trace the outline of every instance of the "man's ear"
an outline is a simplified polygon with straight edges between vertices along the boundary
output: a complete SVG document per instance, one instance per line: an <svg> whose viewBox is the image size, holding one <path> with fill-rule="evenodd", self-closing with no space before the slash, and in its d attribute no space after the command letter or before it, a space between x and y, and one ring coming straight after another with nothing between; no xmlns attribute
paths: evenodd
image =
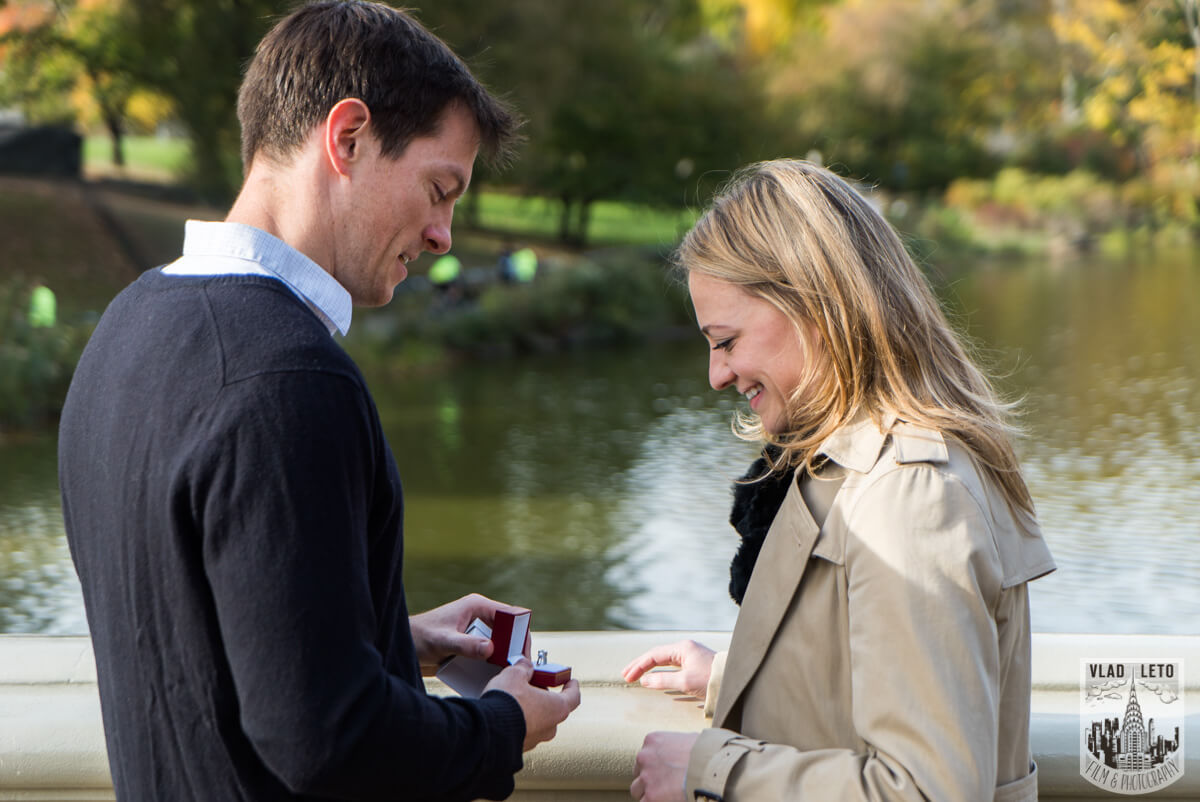
<svg viewBox="0 0 1200 802"><path fill-rule="evenodd" d="M361 157L366 142L367 130L371 115L368 106L358 98L348 98L340 101L332 107L327 116L324 127L324 142L326 154L332 169L339 175L347 175L353 163Z"/></svg>

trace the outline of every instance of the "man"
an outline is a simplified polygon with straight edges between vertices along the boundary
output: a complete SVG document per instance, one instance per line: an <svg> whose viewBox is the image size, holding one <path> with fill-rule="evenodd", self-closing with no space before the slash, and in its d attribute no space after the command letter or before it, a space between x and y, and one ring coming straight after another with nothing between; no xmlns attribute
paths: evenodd
<svg viewBox="0 0 1200 802"><path fill-rule="evenodd" d="M421 251L447 252L454 203L466 190L478 149L501 154L514 135L514 116L483 89L444 44L404 14L386 6L351 0L310 4L281 21L261 42L238 95L246 182L224 223L188 223L182 259L144 275L113 300L80 361L61 419L59 465L67 535L82 586L96 656L102 709L114 785L119 799L500 799L511 793L523 751L548 738L580 700L576 682L554 692L531 687L528 660L502 671L479 700L429 698L420 677L449 655L487 656L491 642L462 634L475 615L489 621L502 605L474 595L410 619L402 586L402 497L396 467L362 376L331 334L350 325L351 304L384 305Z"/></svg>

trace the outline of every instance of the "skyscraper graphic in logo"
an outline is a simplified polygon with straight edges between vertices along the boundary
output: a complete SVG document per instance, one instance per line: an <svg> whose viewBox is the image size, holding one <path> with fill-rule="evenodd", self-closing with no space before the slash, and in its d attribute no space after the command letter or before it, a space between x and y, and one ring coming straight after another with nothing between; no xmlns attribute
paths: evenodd
<svg viewBox="0 0 1200 802"><path fill-rule="evenodd" d="M1182 777L1184 769L1184 676L1182 660L1106 660L1084 659L1081 663L1081 719L1080 772L1089 782L1108 791L1121 794L1144 794L1165 787Z"/></svg>

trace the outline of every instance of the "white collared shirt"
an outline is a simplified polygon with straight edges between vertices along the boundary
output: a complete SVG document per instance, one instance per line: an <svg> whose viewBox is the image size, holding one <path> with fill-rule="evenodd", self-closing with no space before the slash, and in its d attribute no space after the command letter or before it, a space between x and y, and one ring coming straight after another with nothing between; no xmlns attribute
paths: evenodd
<svg viewBox="0 0 1200 802"><path fill-rule="evenodd" d="M256 275L279 279L320 318L332 334L337 330L344 336L349 328L352 316L352 300L348 291L317 263L279 239L259 229L240 223L187 220L182 257L161 269L164 274L183 276Z"/></svg>

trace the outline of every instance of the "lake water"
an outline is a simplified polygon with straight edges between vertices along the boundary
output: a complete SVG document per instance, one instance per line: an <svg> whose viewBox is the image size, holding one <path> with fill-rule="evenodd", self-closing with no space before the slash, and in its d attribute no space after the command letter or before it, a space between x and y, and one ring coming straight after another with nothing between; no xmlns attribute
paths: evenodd
<svg viewBox="0 0 1200 802"><path fill-rule="evenodd" d="M728 425L739 398L707 387L705 347L698 335L680 344L471 365L450 373L400 381L369 377L405 484L407 510L405 583L416 610L474 591L534 608L537 629L730 629L737 611L725 588L737 536L726 522L732 483L754 457L754 448L733 438ZM1190 255L1147 257L1142 265L1090 262L982 267L945 282L944 296L985 357L1002 373L1005 392L1025 397L1027 436L1019 450L1059 571L1031 585L1035 631L1200 634L1200 258ZM77 585L63 536L55 477L54 436L0 445L0 632L86 633Z"/></svg>

